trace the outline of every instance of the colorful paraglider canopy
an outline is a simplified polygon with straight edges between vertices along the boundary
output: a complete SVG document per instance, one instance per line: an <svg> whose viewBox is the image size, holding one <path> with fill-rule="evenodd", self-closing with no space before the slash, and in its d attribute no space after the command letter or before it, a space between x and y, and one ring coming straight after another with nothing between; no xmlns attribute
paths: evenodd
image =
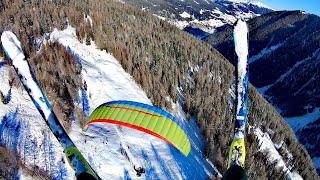
<svg viewBox="0 0 320 180"><path fill-rule="evenodd" d="M179 150L186 156L189 154L191 148L186 129L180 120L172 115L165 111L156 107L141 103L137 102L127 101L112 101L103 104L96 108L92 113L88 119L85 124L85 131L90 124L101 122L104 123L109 123L116 124L129 127L150 134L159 138L167 142L175 147Z"/></svg>

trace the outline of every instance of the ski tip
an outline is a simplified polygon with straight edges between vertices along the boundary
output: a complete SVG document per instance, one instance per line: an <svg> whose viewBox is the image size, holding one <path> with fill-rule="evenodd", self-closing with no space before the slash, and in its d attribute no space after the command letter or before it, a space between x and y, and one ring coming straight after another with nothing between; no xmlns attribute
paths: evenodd
<svg viewBox="0 0 320 180"><path fill-rule="evenodd" d="M242 20L243 19L238 19L235 24L234 27L234 29L248 29L246 21Z"/></svg>
<svg viewBox="0 0 320 180"><path fill-rule="evenodd" d="M20 54L22 53L23 54L22 48L21 47L21 43L13 32L9 31L4 31L1 36L1 41L3 48L4 51L8 57L9 60L11 61Z"/></svg>
<svg viewBox="0 0 320 180"><path fill-rule="evenodd" d="M234 26L243 25L241 24L246 24L246 21L242 19L237 19L235 23L234 22Z"/></svg>
<svg viewBox="0 0 320 180"><path fill-rule="evenodd" d="M9 31L4 31L1 36L1 41L3 46L7 45L9 43L14 43L19 46L21 47L20 43L16 36L13 32Z"/></svg>

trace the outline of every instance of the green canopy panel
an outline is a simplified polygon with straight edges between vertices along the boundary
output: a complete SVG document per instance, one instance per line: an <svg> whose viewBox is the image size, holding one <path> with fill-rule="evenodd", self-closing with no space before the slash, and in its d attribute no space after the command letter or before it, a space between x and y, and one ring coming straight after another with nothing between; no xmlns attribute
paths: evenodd
<svg viewBox="0 0 320 180"><path fill-rule="evenodd" d="M90 124L102 122L105 123L117 124L131 128L150 134L163 140L167 142L178 149L187 157L190 152L191 148L186 129L183 124L179 120L169 113L163 110L156 107L141 103L129 101L111 101L101 105L93 111L88 119L85 124L85 131Z"/></svg>

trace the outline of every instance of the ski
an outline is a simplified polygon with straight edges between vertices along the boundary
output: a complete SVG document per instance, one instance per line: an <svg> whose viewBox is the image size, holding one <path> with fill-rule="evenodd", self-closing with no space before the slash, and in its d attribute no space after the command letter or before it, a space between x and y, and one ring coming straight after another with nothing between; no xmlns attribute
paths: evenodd
<svg viewBox="0 0 320 180"><path fill-rule="evenodd" d="M238 165L244 167L245 159L245 127L247 119L248 95L248 65L247 61L248 53L248 30L246 22L242 21L243 20L238 20L234 28L233 35L236 53L238 57L237 70L237 103L235 120L234 131L234 136L230 148L228 160L228 169L232 165Z"/></svg>
<svg viewBox="0 0 320 180"><path fill-rule="evenodd" d="M96 179L101 179L95 172L88 163L67 134L57 118L51 106L38 83L27 60L26 59L22 49L21 44L15 34L9 31L4 31L1 36L1 40L4 51L9 60L12 64L25 89L28 93L34 104L50 129L61 145L64 149L64 152L70 165L74 170L77 178L82 177L90 177Z"/></svg>

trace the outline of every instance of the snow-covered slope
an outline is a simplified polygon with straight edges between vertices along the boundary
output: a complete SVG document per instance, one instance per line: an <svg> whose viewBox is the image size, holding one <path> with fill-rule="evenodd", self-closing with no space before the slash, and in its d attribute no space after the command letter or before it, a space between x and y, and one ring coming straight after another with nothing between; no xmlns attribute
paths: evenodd
<svg viewBox="0 0 320 180"><path fill-rule="evenodd" d="M36 166L40 166L44 171L48 171L49 175L57 178L62 177L66 172L68 168L61 162L62 153L58 153L64 151L58 142L50 133L41 117L27 93L23 88L10 87L8 83L9 77L9 66L5 65L0 68L0 82L1 86L0 90L10 97L8 100L8 104L1 103L0 114L0 141L1 145L11 148L16 151L21 156L21 160L25 165L31 169L35 168ZM23 177L23 171L17 171L16 174Z"/></svg>
<svg viewBox="0 0 320 180"><path fill-rule="evenodd" d="M299 180L303 178L296 172L294 171L291 172L287 165L280 154L279 153L271 139L268 133L263 133L260 128L254 128L253 132L255 134L259 141L260 147L259 151L267 153L269 163L277 163L275 164L277 168L282 168L285 173L286 171L286 173L291 180L295 179Z"/></svg>
<svg viewBox="0 0 320 180"><path fill-rule="evenodd" d="M177 1L173 0L165 1L130 0L122 0L122 1L139 7L150 12L176 26L181 29L187 28L186 31L200 38L203 38L203 34L207 33L211 33L218 27L220 27L226 24L233 24L238 18L245 19L249 19L272 11L272 9L261 3L248 1L244 0L243 1L229 0L212 1L206 0L191 0ZM194 29L191 31L187 31L191 29L190 28Z"/></svg>
<svg viewBox="0 0 320 180"><path fill-rule="evenodd" d="M145 168L146 172L141 178L146 179L193 179L197 178L204 179L217 173L214 168L207 162L202 153L203 147L203 141L195 124L191 122L186 125L190 134L193 148L187 158L176 149L165 142L153 136L128 128L105 124L91 125L86 133L82 131L78 121L74 121L69 135L91 165L103 179L134 179L138 178L134 169L134 165L139 165ZM21 156L21 160L27 167L38 168L53 178L62 179L74 179L74 172L66 162L62 148L48 129L25 91L14 86L10 88L8 81L10 77L8 71L10 67L2 63L0 67L0 90L6 95L11 91L11 97L8 104L1 103L0 114L0 144L13 149ZM94 45L88 46L81 44L75 36L75 30L70 27L64 31L55 31L50 34L49 40L57 42L66 47L81 63L83 80L87 83L87 92L79 92L79 101L77 105L90 113L99 105L105 102L113 100L131 100L151 104L146 95L134 81L131 76L126 73L116 59L111 55L103 51L98 50ZM26 180L31 175L21 170L16 172L16 176ZM178 104L174 106L178 117L184 120L183 112Z"/></svg>

